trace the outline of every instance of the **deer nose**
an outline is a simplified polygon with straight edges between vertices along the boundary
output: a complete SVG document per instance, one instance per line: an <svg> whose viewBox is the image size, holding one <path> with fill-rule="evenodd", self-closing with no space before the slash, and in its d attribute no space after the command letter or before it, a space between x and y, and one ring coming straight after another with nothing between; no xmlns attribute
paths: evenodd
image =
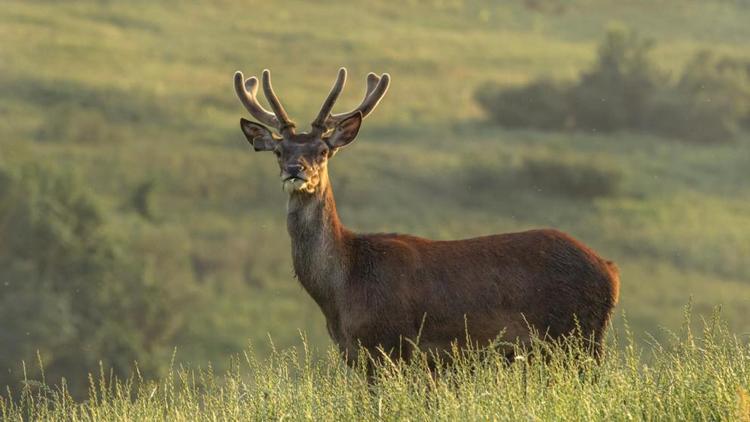
<svg viewBox="0 0 750 422"><path fill-rule="evenodd" d="M299 164L290 164L286 166L286 171L292 176L297 176L301 174L305 170L305 166L302 164L297 163Z"/></svg>

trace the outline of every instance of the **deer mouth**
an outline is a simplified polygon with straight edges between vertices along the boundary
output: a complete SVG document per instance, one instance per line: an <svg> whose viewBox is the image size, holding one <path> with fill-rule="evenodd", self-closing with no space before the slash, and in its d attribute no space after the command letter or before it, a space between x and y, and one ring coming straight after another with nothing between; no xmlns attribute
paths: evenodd
<svg viewBox="0 0 750 422"><path fill-rule="evenodd" d="M290 193L294 193L292 192L307 190L308 180L297 177L291 176L282 181L282 188L285 192Z"/></svg>

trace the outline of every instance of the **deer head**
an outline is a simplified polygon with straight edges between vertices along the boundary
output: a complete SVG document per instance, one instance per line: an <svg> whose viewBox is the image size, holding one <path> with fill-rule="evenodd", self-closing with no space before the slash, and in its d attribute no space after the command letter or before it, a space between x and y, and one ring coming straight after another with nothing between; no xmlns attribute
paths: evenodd
<svg viewBox="0 0 750 422"><path fill-rule="evenodd" d="M365 97L359 106L350 112L339 114L331 114L332 109L345 84L346 78L346 69L340 68L337 78L329 94L312 124L309 132L296 133L296 124L290 119L273 90L269 70L264 70L262 74L263 91L273 112L269 112L259 104L257 97L258 80L255 76L245 80L241 72L236 72L234 78L234 86L239 99L253 117L263 124L256 123L242 118L240 122L242 131L256 151L272 151L277 157L283 189L289 193L314 193L320 186L322 177L325 173L328 160L340 149L348 145L355 139L364 118L373 111L388 89L390 78L388 74L378 76L373 73L368 74Z"/></svg>

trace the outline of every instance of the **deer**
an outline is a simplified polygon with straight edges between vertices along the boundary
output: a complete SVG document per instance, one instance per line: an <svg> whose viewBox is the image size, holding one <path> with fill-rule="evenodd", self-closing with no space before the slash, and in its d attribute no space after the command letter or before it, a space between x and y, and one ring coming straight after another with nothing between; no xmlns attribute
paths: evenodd
<svg viewBox="0 0 750 422"><path fill-rule="evenodd" d="M332 115L333 107L344 87L347 73L342 67L308 132L298 132L273 89L269 70L262 71L262 88L272 112L258 103L259 80L255 77L245 78L239 70L234 76L234 88L241 103L260 124L241 117L241 130L255 151L272 152L278 163L282 188L288 195L286 216L294 273L302 287L317 304L325 317L327 331L349 365L356 365L360 353L410 360L417 348L433 356L450 352L452 348L487 347L497 343L499 337L527 346L535 333L542 333L545 339L556 340L577 332L587 335L591 345L588 349L597 359L601 353L603 337L619 295L619 273L615 264L598 256L594 251L566 233L553 229L540 229L455 240L432 240L408 234L383 233L369 234L357 233L345 227L339 219L328 169L331 158L356 139L363 120L374 110L388 90L391 75L368 73L364 98L354 110ZM505 345L503 352L511 360L515 348Z"/></svg>

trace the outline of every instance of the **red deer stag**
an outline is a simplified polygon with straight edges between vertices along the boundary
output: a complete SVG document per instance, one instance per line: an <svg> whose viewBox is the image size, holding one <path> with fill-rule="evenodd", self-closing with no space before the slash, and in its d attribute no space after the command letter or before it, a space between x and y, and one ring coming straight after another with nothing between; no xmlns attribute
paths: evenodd
<svg viewBox="0 0 750 422"><path fill-rule="evenodd" d="M454 241L435 241L404 234L361 234L350 231L339 221L327 166L334 154L355 139L363 119L373 111L388 89L390 76L368 74L365 98L355 110L341 114L330 113L345 84L346 72L342 67L309 132L298 133L272 88L269 70L262 71L262 88L273 112L268 111L257 101L258 81L254 76L246 80L240 71L234 75L236 94L252 116L265 125L241 119L241 128L255 151L272 151L277 158L282 186L288 194L287 227L291 240L293 264L297 279L325 314L328 332L351 364L355 360L360 345L376 356L384 351L409 359L411 346L404 339L419 339L420 349L435 352L450 350L452 341L460 346L488 344L502 334L504 339L527 342L534 330L553 340L579 329L594 340L591 349L597 357L611 312L618 299L619 279L616 267L567 234L549 229L494 235Z"/></svg>

